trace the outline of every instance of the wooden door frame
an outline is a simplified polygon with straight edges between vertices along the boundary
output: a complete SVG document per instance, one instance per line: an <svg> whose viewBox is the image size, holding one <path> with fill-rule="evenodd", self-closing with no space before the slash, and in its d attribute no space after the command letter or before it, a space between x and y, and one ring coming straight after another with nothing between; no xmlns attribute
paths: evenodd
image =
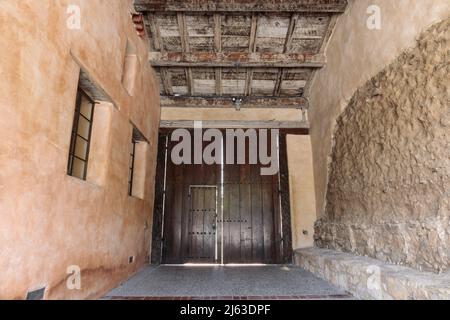
<svg viewBox="0 0 450 320"><path fill-rule="evenodd" d="M152 234L152 239L150 263L158 265L162 263L164 227L164 214L165 188L167 152L167 142L171 133L174 129L159 129L157 164L155 180L155 191ZM281 231L282 235L281 239L282 243L281 249L282 263L290 264L293 260L292 235L292 226L290 200L290 190L289 173L287 151L287 140L286 138L288 134L301 135L307 135L309 131L301 130L293 130L286 129L280 130L279 145L279 187L281 215Z"/></svg>

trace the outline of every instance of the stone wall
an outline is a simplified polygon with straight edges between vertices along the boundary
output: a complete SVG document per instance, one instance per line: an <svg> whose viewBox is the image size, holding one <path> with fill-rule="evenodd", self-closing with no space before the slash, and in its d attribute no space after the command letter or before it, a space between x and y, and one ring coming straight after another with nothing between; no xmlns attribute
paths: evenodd
<svg viewBox="0 0 450 320"><path fill-rule="evenodd" d="M45 299L70 299L97 298L126 279L142 267L148 258L150 247L156 150L160 115L159 88L153 71L148 63L148 39L138 37L130 15L133 5L133 0L23 0L19 1L0 1L0 137L0 299L24 299L28 291L46 287ZM66 175L80 66L88 74L92 81L110 97L110 103L95 106L93 134L100 133L92 142L88 168L88 182ZM145 155L147 164L143 200L128 196L128 175L133 124L149 140L149 148ZM127 42L135 45L138 65L133 96L128 93L122 81ZM81 271L81 290L69 290L66 284L71 274L67 272L69 266L78 266ZM76 11L68 10L70 5L79 5L81 28L68 28L68 20L75 17ZM134 261L130 263L129 256L134 256Z"/></svg>
<svg viewBox="0 0 450 320"><path fill-rule="evenodd" d="M343 250L421 269L441 272L450 268L450 110L449 106L450 42L450 18L435 25L421 35L416 47L405 52L395 61L357 91L346 109L337 121L327 197L326 215L316 223L316 246Z"/></svg>
<svg viewBox="0 0 450 320"><path fill-rule="evenodd" d="M320 217L325 214L325 206L332 147L332 137L335 130L336 120L348 105L356 90L376 75L408 48L413 47L418 36L432 25L450 16L450 1L446 0L348 0L348 7L345 13L338 18L337 24L326 50L327 63L325 68L318 70L311 86L309 97L310 102L309 117L311 124L310 132L313 152L317 216ZM367 27L367 21L371 15L367 9L375 4L380 10L381 30L372 30Z"/></svg>

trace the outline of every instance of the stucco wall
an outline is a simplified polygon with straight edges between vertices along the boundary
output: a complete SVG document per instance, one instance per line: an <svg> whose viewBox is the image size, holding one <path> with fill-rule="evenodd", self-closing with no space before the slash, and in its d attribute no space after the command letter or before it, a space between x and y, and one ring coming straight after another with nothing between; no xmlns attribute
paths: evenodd
<svg viewBox="0 0 450 320"><path fill-rule="evenodd" d="M314 185L313 164L312 157L310 136L287 135L288 158L290 193L292 228L292 240L293 248L296 249L311 247L314 245L314 224L316 220L316 214Z"/></svg>
<svg viewBox="0 0 450 320"><path fill-rule="evenodd" d="M417 46L404 53L390 65L357 91L337 122L327 197L326 215L317 223L316 242L318 246L350 251L384 260L425 270L441 272L450 268L450 110L449 106L450 42L450 18L433 26L420 37Z"/></svg>
<svg viewBox="0 0 450 320"><path fill-rule="evenodd" d="M153 73L147 62L147 41L138 37L130 18L133 1L113 0L104 1L98 0L20 0L22 1L0 1L0 73L2 80L0 88L0 256L0 298L24 298L28 290L47 286L46 298L95 298L115 286L143 265L149 252L156 149L159 114L159 89ZM80 69L75 60L83 64L89 74L111 98L115 105L107 107L94 116L104 121L96 126L110 134L92 144L102 147L107 156L96 159L104 164L87 170L104 170L97 178L84 182L66 174L78 78ZM130 121L150 140L147 156L148 166L144 201L127 196L129 155L132 128ZM136 46L140 67L136 77L135 95L131 98L121 83L127 38ZM78 265L81 269L81 290L68 291L66 287L67 266ZM66 12L69 4L81 6L81 30L69 30L66 26L68 16ZM128 256L135 256L135 262L129 265Z"/></svg>
<svg viewBox="0 0 450 320"><path fill-rule="evenodd" d="M318 216L324 214L326 189L327 188L329 164L331 160L332 140L336 119L346 107L356 90L395 59L407 48L414 46L416 37L434 23L442 20L450 15L450 2L446 0L349 0L349 6L344 14L338 18L337 25L326 51L327 61L327 66L318 72L310 92L310 106L311 135L313 150L315 184ZM381 10L381 30L370 30L365 26L369 16L366 9L372 5L378 5Z"/></svg>

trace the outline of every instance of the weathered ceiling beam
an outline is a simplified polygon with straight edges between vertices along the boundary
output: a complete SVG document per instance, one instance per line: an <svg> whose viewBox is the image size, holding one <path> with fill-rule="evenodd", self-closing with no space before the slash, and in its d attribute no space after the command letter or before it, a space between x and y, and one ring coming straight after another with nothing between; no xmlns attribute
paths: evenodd
<svg viewBox="0 0 450 320"><path fill-rule="evenodd" d="M246 96L250 96L252 92L252 90L253 74L254 74L252 69L247 69L245 85L244 94Z"/></svg>
<svg viewBox="0 0 450 320"><path fill-rule="evenodd" d="M257 33L258 22L259 18L257 14L254 14L252 15L251 30L249 42L249 51L250 53L254 53L256 51Z"/></svg>
<svg viewBox="0 0 450 320"><path fill-rule="evenodd" d="M188 91L190 95L194 95L195 93L194 87L194 83L192 69L190 68L186 68L185 71L187 82L188 87Z"/></svg>
<svg viewBox="0 0 450 320"><path fill-rule="evenodd" d="M222 18L220 14L214 14L214 42L215 52L221 52L222 50Z"/></svg>
<svg viewBox="0 0 450 320"><path fill-rule="evenodd" d="M216 95L221 96L223 92L222 85L222 69L220 68L215 68L215 83L216 89L215 87L216 93Z"/></svg>
<svg viewBox="0 0 450 320"><path fill-rule="evenodd" d="M190 50L189 39L189 35L187 29L186 18L184 13L178 13L177 16L178 25L181 42L182 51L186 53L191 51Z"/></svg>
<svg viewBox="0 0 450 320"><path fill-rule="evenodd" d="M251 29L249 41L249 53L251 54L256 52L257 35L258 29L258 22L259 18L257 14L252 14ZM251 68L247 68L246 74L246 78L244 91L244 95L246 96L250 96L252 92L253 75L254 75L253 71Z"/></svg>
<svg viewBox="0 0 450 320"><path fill-rule="evenodd" d="M281 92L283 80L284 80L285 73L285 69L280 69L278 74L274 89L274 96L279 96Z"/></svg>
<svg viewBox="0 0 450 320"><path fill-rule="evenodd" d="M155 50L164 51L162 40L160 33L160 29L156 19L156 17L153 13L149 13L147 17L148 22L149 20L150 29L150 33L152 36L154 43Z"/></svg>
<svg viewBox="0 0 450 320"><path fill-rule="evenodd" d="M172 83L171 79L171 75L167 68L161 68L160 74L164 91L167 95L173 95Z"/></svg>
<svg viewBox="0 0 450 320"><path fill-rule="evenodd" d="M243 128L252 129L250 128L259 129L309 129L310 126L308 121L246 121L224 120L216 120L214 121L202 121L202 128L235 129ZM195 122L192 120L161 120L160 124L160 128L183 128L190 129L194 128Z"/></svg>
<svg viewBox="0 0 450 320"><path fill-rule="evenodd" d="M189 108L236 108L236 104L232 99L232 97L189 97L161 96L161 106L164 107ZM242 99L240 106L241 109L248 108L276 108L299 109L304 109L307 105L307 100L302 97L254 97L238 97L238 99Z"/></svg>
<svg viewBox="0 0 450 320"><path fill-rule="evenodd" d="M221 0L209 1L187 0L135 0L135 9L141 12L145 11L160 12L229 12L237 11L242 12L303 12L307 13L316 12L320 12L341 13L345 11L347 4L347 0L317 0L313 1L309 0L268 0L264 1L258 0Z"/></svg>
<svg viewBox="0 0 450 320"><path fill-rule="evenodd" d="M231 53L209 52L194 52L190 53L172 52L150 52L149 57L150 63L155 67L217 67L230 68L241 67L245 68L258 67L264 68L268 67L273 68L281 68L285 67L296 68L321 68L325 65L326 59L324 54L307 55L299 53L259 53L235 52Z"/></svg>
<svg viewBox="0 0 450 320"><path fill-rule="evenodd" d="M293 36L295 29L296 29L299 16L298 14L293 14L291 17L288 29L286 36L285 41L283 52L285 54L287 54L291 52ZM281 68L280 68L274 88L274 96L279 96L281 92L283 82L285 75L285 69Z"/></svg>
<svg viewBox="0 0 450 320"><path fill-rule="evenodd" d="M292 15L288 29L285 41L284 49L284 53L289 53L291 52L293 36L294 32L296 28L299 17L299 15L297 14L293 14L295 15Z"/></svg>

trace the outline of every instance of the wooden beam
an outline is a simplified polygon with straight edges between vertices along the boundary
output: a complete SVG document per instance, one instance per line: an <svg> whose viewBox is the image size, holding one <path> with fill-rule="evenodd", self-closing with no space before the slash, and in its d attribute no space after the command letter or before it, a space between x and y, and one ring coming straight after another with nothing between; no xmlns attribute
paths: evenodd
<svg viewBox="0 0 450 320"><path fill-rule="evenodd" d="M221 14L214 14L214 48L216 53L221 53L222 51L222 18ZM216 95L221 96L223 92L222 85L222 68L220 67L216 67L215 70L215 87Z"/></svg>
<svg viewBox="0 0 450 320"><path fill-rule="evenodd" d="M214 14L214 44L215 52L219 53L220 52L222 51L222 18L220 14Z"/></svg>
<svg viewBox="0 0 450 320"><path fill-rule="evenodd" d="M284 79L285 71L285 69L280 69L278 75L274 89L274 96L279 96L281 92L282 87L282 83Z"/></svg>
<svg viewBox="0 0 450 320"><path fill-rule="evenodd" d="M167 95L172 96L173 94L173 90L171 80L171 75L167 68L161 68L160 70L160 74L164 91L166 94Z"/></svg>
<svg viewBox="0 0 450 320"><path fill-rule="evenodd" d="M293 35L296 28L299 16L298 14L293 14L291 17L288 29L285 40L284 49L283 53L286 54L291 52ZM281 92L283 82L285 74L285 70L280 68L274 88L274 96L279 96Z"/></svg>
<svg viewBox="0 0 450 320"><path fill-rule="evenodd" d="M252 91L253 74L253 70L251 69L247 69L246 79L245 86L244 95L246 96L250 96Z"/></svg>
<svg viewBox="0 0 450 320"><path fill-rule="evenodd" d="M178 12L177 17L179 32L181 40L182 52L186 53L190 52L189 37L186 22L186 18L184 13L179 13Z"/></svg>
<svg viewBox="0 0 450 320"><path fill-rule="evenodd" d="M221 96L223 92L222 87L222 68L218 67L220 68L215 68L215 72L216 90L216 95Z"/></svg>
<svg viewBox="0 0 450 320"><path fill-rule="evenodd" d="M150 33L154 43L155 50L162 51L163 49L163 45L160 33L160 29L158 23L157 23L155 14L151 13L147 13L147 17L150 27Z"/></svg>
<svg viewBox="0 0 450 320"><path fill-rule="evenodd" d="M194 88L194 84L192 70L191 68L187 68L185 69L186 75L186 77L188 89L189 95L193 96L195 91Z"/></svg>
<svg viewBox="0 0 450 320"><path fill-rule="evenodd" d="M285 41L284 49L284 53L290 53L292 48L292 43L294 32L296 28L299 16L298 14L295 14L291 16L290 22L287 33Z"/></svg>
<svg viewBox="0 0 450 320"><path fill-rule="evenodd" d="M294 68L321 68L325 65L326 59L323 54L281 53L269 53L257 52L253 53L243 52L219 53L215 52L194 52L190 53L170 52L160 53L162 52L149 52L150 63L155 67L212 67L235 68L239 67L248 68L254 67L267 68L287 67Z"/></svg>
<svg viewBox="0 0 450 320"><path fill-rule="evenodd" d="M187 0L182 1L176 0L135 0L135 9L141 12L145 11L162 12L297 12L301 13L328 12L333 12L340 13L344 12L347 6L347 0L318 0L314 1L308 0L282 0L272 1L268 0L264 1L258 0L221 0L209 1Z"/></svg>
<svg viewBox="0 0 450 320"><path fill-rule="evenodd" d="M217 120L213 121L202 121L202 128L208 128L233 129L244 128L251 129L249 128L260 129L309 129L309 123L301 121L246 121L224 120ZM194 128L195 121L191 120L161 120L160 124L160 128L185 128L189 129Z"/></svg>
<svg viewBox="0 0 450 320"><path fill-rule="evenodd" d="M249 42L249 53L253 53L256 51L257 33L258 22L259 18L257 14L254 14L252 15L251 30Z"/></svg>
<svg viewBox="0 0 450 320"><path fill-rule="evenodd" d="M186 108L235 108L236 106L231 97L217 97L213 96L205 97L185 97L163 96L161 98L161 107ZM241 108L275 108L298 109L304 109L307 105L307 100L302 97L257 97L249 96L251 97L242 97Z"/></svg>

